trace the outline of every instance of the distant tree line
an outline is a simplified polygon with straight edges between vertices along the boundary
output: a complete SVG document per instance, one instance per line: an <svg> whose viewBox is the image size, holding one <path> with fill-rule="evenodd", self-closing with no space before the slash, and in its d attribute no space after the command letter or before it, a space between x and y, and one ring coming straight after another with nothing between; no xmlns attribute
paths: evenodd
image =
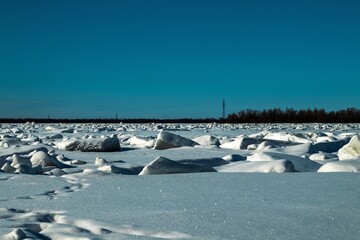
<svg viewBox="0 0 360 240"><path fill-rule="evenodd" d="M279 108L272 108L274 109L260 110L247 109L236 113L229 114L225 119L221 118L218 119L214 118L188 118L166 119L147 118L125 119L114 119L100 118L96 119L90 118L79 119L57 118L0 118L0 123L24 123L28 122L43 123L121 123L192 123L271 123L314 123L312 122L321 123L360 123L360 110L355 108L348 108L343 110L331 111L328 112L323 109L316 109L318 108L296 110L292 108L287 108L283 110Z"/></svg>
<svg viewBox="0 0 360 240"><path fill-rule="evenodd" d="M318 108L311 109L309 108L305 110L296 110L292 108L287 108L283 110L279 108L272 108L274 109L260 110L247 109L236 113L229 114L225 122L232 123L311 123L315 122L320 123L360 123L360 110L355 108L348 108L343 110L331 111L328 112L323 109L316 109Z"/></svg>
<svg viewBox="0 0 360 240"><path fill-rule="evenodd" d="M121 123L119 122L126 123L207 123L220 122L220 119L210 118L201 118L197 119L189 118L167 119L144 118L128 119L120 119L100 118L96 119L92 118L76 119L60 118L62 119L54 118L0 118L0 123L25 123L29 122L42 123Z"/></svg>

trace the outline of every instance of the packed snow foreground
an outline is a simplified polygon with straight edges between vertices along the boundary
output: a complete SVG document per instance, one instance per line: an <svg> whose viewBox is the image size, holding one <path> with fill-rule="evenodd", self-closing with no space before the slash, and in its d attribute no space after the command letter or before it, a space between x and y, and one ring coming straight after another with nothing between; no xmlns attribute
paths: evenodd
<svg viewBox="0 0 360 240"><path fill-rule="evenodd" d="M359 206L360 192L360 156L360 124L156 124L45 124L28 123L24 124L0 124L0 239L122 239L137 238L194 239L357 239L360 235L360 210Z"/></svg>

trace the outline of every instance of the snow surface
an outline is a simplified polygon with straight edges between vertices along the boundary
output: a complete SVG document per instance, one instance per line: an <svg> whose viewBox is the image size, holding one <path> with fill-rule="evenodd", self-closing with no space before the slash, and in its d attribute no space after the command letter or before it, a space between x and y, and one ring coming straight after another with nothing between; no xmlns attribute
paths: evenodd
<svg viewBox="0 0 360 240"><path fill-rule="evenodd" d="M172 239L357 239L360 235L359 221L360 175L355 173L360 171L358 136L360 132L359 124L160 124L44 124L29 123L25 124L0 124L0 239L151 239L155 238ZM66 148L66 144L75 142L76 148Z"/></svg>

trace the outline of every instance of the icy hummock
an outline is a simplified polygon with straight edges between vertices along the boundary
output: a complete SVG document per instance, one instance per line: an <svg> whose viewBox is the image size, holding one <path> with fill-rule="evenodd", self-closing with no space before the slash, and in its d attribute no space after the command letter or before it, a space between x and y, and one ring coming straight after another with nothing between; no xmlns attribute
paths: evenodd
<svg viewBox="0 0 360 240"><path fill-rule="evenodd" d="M120 151L120 144L118 138L117 138L111 137L113 138L106 138L84 139L75 139L65 140L61 142L58 143L57 146L60 149L70 151L94 152L105 152Z"/></svg>
<svg viewBox="0 0 360 240"><path fill-rule="evenodd" d="M344 160L360 158L360 139L359 135L356 135L352 137L349 143L343 146L338 152L339 160Z"/></svg>

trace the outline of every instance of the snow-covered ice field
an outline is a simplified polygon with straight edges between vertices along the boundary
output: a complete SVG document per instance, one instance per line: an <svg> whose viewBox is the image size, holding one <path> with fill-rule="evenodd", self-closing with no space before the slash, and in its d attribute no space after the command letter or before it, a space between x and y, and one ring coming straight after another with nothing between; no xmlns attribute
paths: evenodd
<svg viewBox="0 0 360 240"><path fill-rule="evenodd" d="M154 238L177 239L360 239L360 175L355 172L360 172L360 124L155 124L27 124L0 124L0 239L150 239Z"/></svg>

